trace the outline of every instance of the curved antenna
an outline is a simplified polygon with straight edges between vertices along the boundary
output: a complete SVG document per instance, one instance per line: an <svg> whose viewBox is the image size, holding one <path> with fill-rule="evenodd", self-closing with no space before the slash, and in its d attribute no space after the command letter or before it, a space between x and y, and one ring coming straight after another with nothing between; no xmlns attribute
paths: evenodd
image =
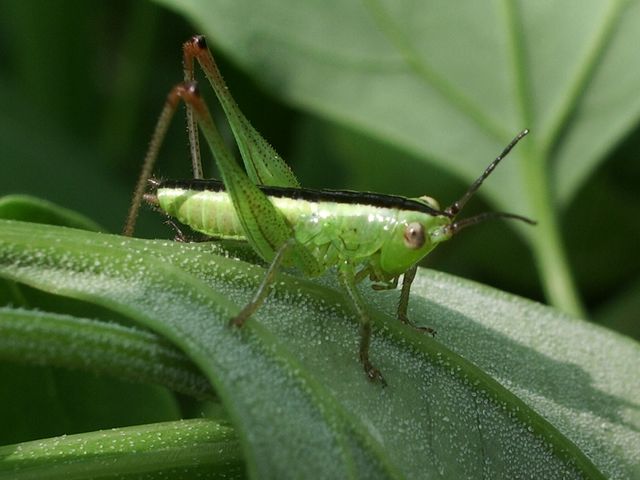
<svg viewBox="0 0 640 480"><path fill-rule="evenodd" d="M501 212L491 212L484 212L471 217L454 222L448 225L447 230L453 235L457 233L461 230L468 227L485 221L490 219L499 218L504 218L518 220L522 221L531 225L536 225L537 222L526 217L516 214Z"/></svg>
<svg viewBox="0 0 640 480"><path fill-rule="evenodd" d="M464 195L458 200L445 209L445 214L450 217L453 218L463 209L465 205L476 192L485 180L500 162L512 149L521 139L529 133L529 129L524 129L515 137L511 141L489 166L485 170L481 176L472 184Z"/></svg>

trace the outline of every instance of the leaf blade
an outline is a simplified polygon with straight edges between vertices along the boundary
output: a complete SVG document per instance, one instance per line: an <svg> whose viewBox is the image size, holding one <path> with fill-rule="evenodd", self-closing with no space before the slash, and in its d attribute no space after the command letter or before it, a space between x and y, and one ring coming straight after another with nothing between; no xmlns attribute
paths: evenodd
<svg viewBox="0 0 640 480"><path fill-rule="evenodd" d="M528 431L526 423L509 419L500 406L506 403L508 412L515 412L514 405L504 394L497 402L483 392L488 384L478 373L468 378L481 382L482 388L464 381L453 360L459 358L434 341L416 337L383 317L375 316L378 329L372 349L376 364L384 370L391 386L383 391L366 381L355 357L356 333L352 318L342 312L341 298L326 287L283 276L272 299L240 333L225 328L230 314L259 280L258 269L209 254L211 246L170 244L75 232L3 222L3 239L10 231L14 241L34 227L41 232L35 238L61 244L59 266L74 272L67 283L77 290L65 294L92 295L91 301L125 302L129 314L172 339L196 361L213 382L234 419L253 475L294 475L312 472L329 476L394 477L445 471L454 474L474 474L495 466L496 475L513 475L519 469L533 471L549 468L547 476L582 474L593 479L601 476L573 444L544 420L541 425L556 436L552 466L544 462L539 437ZM109 268L126 269L114 275L123 277L124 285L110 293L85 271L81 283L77 281L82 266L91 270L102 254L109 254ZM465 325L465 317L454 313L458 305L452 303L453 317L444 315L436 327L442 332L455 332L454 324ZM15 256L15 251L0 262L5 275L31 255ZM515 313L520 305L506 316L502 312L497 318L526 322L527 316ZM368 295L388 309L396 302L388 296ZM69 254L79 247L88 258L74 265ZM164 299L149 294L168 283L172 286ZM510 462L504 452L518 446L518 464ZM477 423L478 405L486 406L480 429L468 427ZM50 273L44 268L28 280L41 283ZM23 239L19 243L33 254L41 247ZM471 455L460 454L460 442L471 447ZM491 314L491 295L480 303ZM513 430L515 421L518 443L504 433ZM632 468L621 459L616 458L617 468ZM582 448L595 448L578 435ZM164 262L147 262L146 256L162 258ZM479 460L488 456L493 459L492 467ZM304 464L300 463L300 448L305 449ZM422 314L434 313L423 305L420 309ZM121 260L128 257L132 264L128 268ZM472 372L478 369L460 359ZM561 452L568 449L568 462ZM424 449L438 455L424 455ZM29 276L24 263L22 273ZM486 442L487 435L497 441ZM570 422L562 425L571 431Z"/></svg>
<svg viewBox="0 0 640 480"><path fill-rule="evenodd" d="M147 478L192 478L196 476L203 478L242 478L242 464L236 439L230 427L210 420L195 419L161 423L65 436L0 447L0 478L10 478L20 480L43 478L56 479L115 478L136 479L143 475Z"/></svg>
<svg viewBox="0 0 640 480"><path fill-rule="evenodd" d="M134 382L159 384L173 390L204 399L214 398L209 385L182 354L153 334L137 329L109 323L64 315L4 307L0 307L0 359L27 364L63 367L114 376Z"/></svg>

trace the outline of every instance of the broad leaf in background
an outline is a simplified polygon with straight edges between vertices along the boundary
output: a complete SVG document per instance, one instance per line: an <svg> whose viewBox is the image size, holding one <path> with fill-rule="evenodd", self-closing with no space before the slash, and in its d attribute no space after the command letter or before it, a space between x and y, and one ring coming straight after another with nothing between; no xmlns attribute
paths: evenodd
<svg viewBox="0 0 640 480"><path fill-rule="evenodd" d="M362 2L325 1L305 2L286 0L275 2L180 0L160 0L164 4L185 14L226 52L271 90L293 103L397 145L470 181L516 132L527 126L533 132L516 154L520 159L502 167L483 191L502 209L528 214L539 221L539 227L526 233L532 244L548 299L567 312L581 313L581 307L567 263L558 228L557 209L567 205L604 155L635 125L640 115L640 73L635 40L640 29L640 2L621 1L555 2L476 2L367 0Z"/></svg>
<svg viewBox="0 0 640 480"><path fill-rule="evenodd" d="M420 273L410 313L414 321L437 328L438 340L419 334L392 318L398 292L374 292L363 288L374 314L375 335L371 354L390 382L386 390L367 381L357 360L357 322L345 309L342 298L334 289L282 274L269 301L241 332L228 328L227 321L251 295L265 271L259 267L217 255L211 245L148 241L5 220L0 221L0 274L5 278L110 308L169 338L204 371L227 408L243 448L249 473L256 478L300 478L313 472L317 478L466 477L514 478L531 475L541 478L604 478L631 478L638 475L640 435L640 388L634 366L640 359L637 343L603 329L564 317L552 309L442 274Z"/></svg>

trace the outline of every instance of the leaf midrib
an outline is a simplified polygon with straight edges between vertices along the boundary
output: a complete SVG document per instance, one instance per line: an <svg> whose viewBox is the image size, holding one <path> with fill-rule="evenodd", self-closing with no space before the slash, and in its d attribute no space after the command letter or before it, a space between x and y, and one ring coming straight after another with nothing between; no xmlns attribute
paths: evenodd
<svg viewBox="0 0 640 480"><path fill-rule="evenodd" d="M492 139L499 141L510 135L501 125L495 122L469 97L444 77L438 74L436 70L430 67L417 53L399 27L384 9L378 0L365 0L365 5L380 27L381 31L388 41L391 47L397 51L403 59L409 70L414 72L421 81L437 91L462 113L475 121L478 126Z"/></svg>

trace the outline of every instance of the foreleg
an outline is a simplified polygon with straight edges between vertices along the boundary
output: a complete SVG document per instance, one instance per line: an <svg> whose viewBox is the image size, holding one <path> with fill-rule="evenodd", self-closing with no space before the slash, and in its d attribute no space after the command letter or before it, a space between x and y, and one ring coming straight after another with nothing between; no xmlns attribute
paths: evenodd
<svg viewBox="0 0 640 480"><path fill-rule="evenodd" d="M415 324L410 321L407 314L408 308L410 289L415 277L417 270L417 265L415 265L408 270L404 274L403 280L397 312L398 319L402 322L422 332L428 333L435 336L436 331L429 327L416 326Z"/></svg>

